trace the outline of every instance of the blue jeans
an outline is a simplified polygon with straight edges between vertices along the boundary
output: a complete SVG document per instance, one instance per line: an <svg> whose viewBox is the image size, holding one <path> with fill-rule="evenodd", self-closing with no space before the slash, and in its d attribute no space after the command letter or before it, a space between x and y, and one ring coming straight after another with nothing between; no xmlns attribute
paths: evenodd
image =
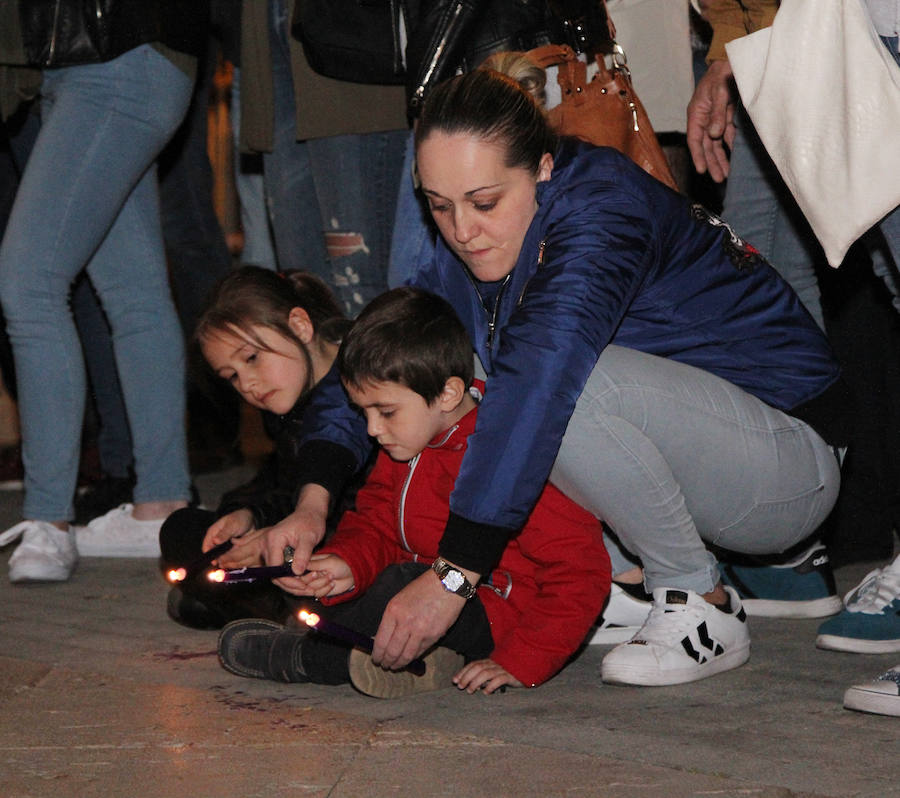
<svg viewBox="0 0 900 798"><path fill-rule="evenodd" d="M115 355L133 439L137 502L183 500L189 495L184 423L184 344L167 279L154 160L183 117L191 95L191 79L150 46L140 46L107 63L48 70L44 74L42 126L24 174L0 251L0 297L6 317L17 369L26 477L25 518L52 521L70 519L78 468L85 390L84 362L68 302L72 282L85 268L100 298L112 330Z"/></svg>
<svg viewBox="0 0 900 798"><path fill-rule="evenodd" d="M262 158L258 155L245 155L239 151L241 68L234 67L231 91L231 120L234 142L234 168L235 186L240 208L240 216L244 239L241 261L245 264L255 265L275 271L277 266L268 213L266 207ZM253 159L258 159L258 168L254 168Z"/></svg>
<svg viewBox="0 0 900 798"><path fill-rule="evenodd" d="M434 251L436 229L426 205L413 183L413 167L415 157L412 132L408 137L398 195L388 274L388 285L392 288L408 283L421 266L430 262Z"/></svg>
<svg viewBox="0 0 900 798"><path fill-rule="evenodd" d="M270 34L273 73L275 114L273 152L264 154L265 182L279 268L284 269L304 269L317 274L331 286L349 315L354 317L367 302L387 289L387 270L396 201L407 131L401 130L355 135L342 135L303 141L296 141L296 113L288 38L287 3L273 1Z"/></svg>
<svg viewBox="0 0 900 798"><path fill-rule="evenodd" d="M758 249L791 285L820 327L824 329L821 299L815 268L816 263L825 259L815 236L768 155L745 110L740 106L735 118L737 131L731 156L731 165L722 213L722 217L744 238ZM862 239L872 259L873 269L884 281L894 298L895 307L900 308L900 207L867 233ZM897 37L882 37L887 48L900 65L900 55L897 51Z"/></svg>
<svg viewBox="0 0 900 798"><path fill-rule="evenodd" d="M610 526L628 551L641 560L647 590L665 586L706 593L719 582L715 559L704 543L746 554L780 553L812 534L828 514L837 497L840 479L837 460L829 446L805 423L771 407L727 381L701 369L618 346L605 347L570 418L550 479L557 487ZM614 576L634 566L615 546L609 546Z"/></svg>

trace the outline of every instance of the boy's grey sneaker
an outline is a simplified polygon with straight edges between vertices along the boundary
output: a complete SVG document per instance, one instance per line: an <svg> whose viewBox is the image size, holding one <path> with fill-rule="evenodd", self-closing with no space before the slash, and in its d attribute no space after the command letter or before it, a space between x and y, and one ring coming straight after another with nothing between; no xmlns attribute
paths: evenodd
<svg viewBox="0 0 900 798"><path fill-rule="evenodd" d="M826 547L817 541L809 548L785 563L752 565L719 562L719 570L723 583L732 587L738 592L746 612L749 616L795 618L817 618L830 616L840 612L842 605L837 590Z"/></svg>
<svg viewBox="0 0 900 798"><path fill-rule="evenodd" d="M0 534L0 547L10 543L21 537L21 541L9 560L9 578L11 582L46 581L67 581L78 561L78 554L72 530L62 531L46 521L25 520Z"/></svg>
<svg viewBox="0 0 900 798"><path fill-rule="evenodd" d="M860 653L887 653L900 652L900 554L887 566L870 571L858 585L846 594L844 599L845 607L841 613L820 625L816 642L817 647L833 650Z"/></svg>
<svg viewBox="0 0 900 798"><path fill-rule="evenodd" d="M900 664L884 673L872 682L852 686L844 693L843 706L848 709L870 713L900 717Z"/></svg>
<svg viewBox="0 0 900 798"><path fill-rule="evenodd" d="M227 624L222 630L218 639L218 657L223 667L230 672L246 678L255 678L286 682L309 682L301 661L301 648L307 632L303 630L289 630L281 624L263 619L242 619Z"/></svg>
<svg viewBox="0 0 900 798"><path fill-rule="evenodd" d="M349 659L349 670L351 682L356 689L367 695L379 698L396 698L423 692L443 689L453 686L452 677L464 666L464 656L446 647L437 647L423 657L426 667L425 673L420 676L404 669L396 671L384 669L373 663L369 653L358 649L352 649Z"/></svg>

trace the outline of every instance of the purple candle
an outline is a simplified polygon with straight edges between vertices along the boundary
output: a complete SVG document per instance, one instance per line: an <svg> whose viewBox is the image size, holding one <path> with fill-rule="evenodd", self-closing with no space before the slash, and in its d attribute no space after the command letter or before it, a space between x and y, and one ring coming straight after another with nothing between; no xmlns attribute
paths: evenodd
<svg viewBox="0 0 900 798"><path fill-rule="evenodd" d="M251 582L261 579L272 579L287 576L295 576L291 563L286 562L279 565L270 566L247 567L228 570L220 569L209 573L208 577L212 582L227 583Z"/></svg>
<svg viewBox="0 0 900 798"><path fill-rule="evenodd" d="M374 639L338 623L321 618L318 614L309 612L301 609L298 614L299 619L317 631L342 640L369 653L373 650ZM418 658L411 661L405 669L419 676L426 674L426 663Z"/></svg>

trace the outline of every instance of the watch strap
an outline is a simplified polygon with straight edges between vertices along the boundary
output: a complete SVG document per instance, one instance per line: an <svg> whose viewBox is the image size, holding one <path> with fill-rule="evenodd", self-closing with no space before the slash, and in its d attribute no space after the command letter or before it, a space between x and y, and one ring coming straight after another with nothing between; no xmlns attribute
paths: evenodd
<svg viewBox="0 0 900 798"><path fill-rule="evenodd" d="M432 569L438 576L444 589L468 600L475 596L477 591L476 586L472 584L461 570L452 565L441 557L437 557L432 564Z"/></svg>

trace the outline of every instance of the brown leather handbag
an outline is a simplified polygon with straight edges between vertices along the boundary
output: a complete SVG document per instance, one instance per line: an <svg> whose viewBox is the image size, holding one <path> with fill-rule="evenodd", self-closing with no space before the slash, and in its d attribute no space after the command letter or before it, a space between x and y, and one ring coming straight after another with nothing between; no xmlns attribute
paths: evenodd
<svg viewBox="0 0 900 798"><path fill-rule="evenodd" d="M613 67L607 66L605 55L595 55L599 71L591 81L587 80L587 66L569 45L546 45L526 52L529 59L542 68L558 66L558 82L561 88L562 102L547 112L551 123L560 134L575 136L596 145L613 147L629 157L651 175L677 191L678 187L644 108L633 87L622 48L613 41ZM615 32L610 21L611 34Z"/></svg>

